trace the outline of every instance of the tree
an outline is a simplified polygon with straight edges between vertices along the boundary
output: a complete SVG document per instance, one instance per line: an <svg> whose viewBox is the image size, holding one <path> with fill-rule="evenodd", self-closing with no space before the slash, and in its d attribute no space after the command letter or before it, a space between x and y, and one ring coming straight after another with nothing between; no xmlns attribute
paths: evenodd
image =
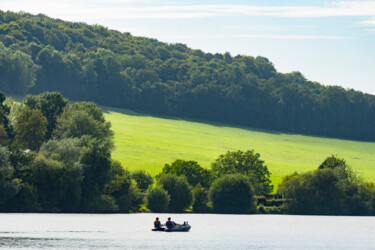
<svg viewBox="0 0 375 250"><path fill-rule="evenodd" d="M54 132L54 136L57 138L63 138L70 137L79 138L85 135L89 135L94 138L110 140L113 136L113 131L110 129L111 125L110 123L105 121L103 111L97 107L94 103L88 103L83 102L79 103L75 103L66 107L61 115L58 117L55 131Z"/></svg>
<svg viewBox="0 0 375 250"><path fill-rule="evenodd" d="M264 161L260 159L259 153L254 153L254 150L249 150L245 152L239 151L228 151L225 155L220 155L212 165L212 171L219 177L229 174L242 174L248 176L256 194L259 195L272 193L273 185L271 185L270 174L268 170L267 166L264 165Z"/></svg>
<svg viewBox="0 0 375 250"><path fill-rule="evenodd" d="M286 200L286 207L288 212L300 214L312 214L335 215L341 214L346 215L369 215L371 210L368 206L371 204L372 190L368 188L346 163L344 159L339 158L335 156L330 156L325 159L316 170L301 174L295 173L289 176L284 177L282 182L279 186L279 191Z"/></svg>
<svg viewBox="0 0 375 250"><path fill-rule="evenodd" d="M46 137L48 140L51 136L54 129L55 129L57 117L62 113L64 108L68 105L68 100L62 96L59 92L46 92L35 96L31 95L27 95L24 100L24 104L28 107L32 109L37 109L41 111L43 115L47 118L48 123L47 124L47 128Z"/></svg>
<svg viewBox="0 0 375 250"><path fill-rule="evenodd" d="M13 128L9 120L10 113L10 109L8 105L6 103L6 98L4 94L0 91L0 140L3 144L9 138L13 138L14 134Z"/></svg>
<svg viewBox="0 0 375 250"><path fill-rule="evenodd" d="M3 210L4 204L6 204L9 199L10 199L19 192L20 188L20 181L16 179L13 179L13 168L9 163L9 153L4 147L0 146L0 209Z"/></svg>
<svg viewBox="0 0 375 250"><path fill-rule="evenodd" d="M112 161L111 166L111 181L106 185L105 189L105 193L115 198L117 204L120 212L124 212L137 211L140 205L142 197L139 192L138 189L132 181L130 172L122 167L122 165L117 161Z"/></svg>
<svg viewBox="0 0 375 250"><path fill-rule="evenodd" d="M236 214L249 213L253 212L255 208L253 196L254 196L254 192L252 187L247 176L236 174L232 175L225 175L214 182L211 186L209 192L209 197L213 207L213 211L219 213L234 213Z"/></svg>
<svg viewBox="0 0 375 250"><path fill-rule="evenodd" d="M168 210L172 212L182 212L186 210L190 206L192 202L192 195L191 188L187 182L186 177L182 176L178 176L171 174L166 174L161 176L157 184L159 186L166 190L170 196L170 202L168 206Z"/></svg>
<svg viewBox="0 0 375 250"><path fill-rule="evenodd" d="M155 188L151 189L148 190L146 194L146 203L148 208L153 212L163 212L167 211L169 202L170 202L170 196L166 190L165 190L160 186L156 186Z"/></svg>
<svg viewBox="0 0 375 250"><path fill-rule="evenodd" d="M292 213L301 214L320 214L324 215L341 214L345 214L345 209L341 204L345 199L345 195L338 185L338 179L330 169L325 169L323 170L317 170L299 175L295 175L292 177L284 180L279 186L279 191L286 200L287 210Z"/></svg>
<svg viewBox="0 0 375 250"><path fill-rule="evenodd" d="M81 140L81 144L83 152L80 162L83 166L82 195L82 211L93 212L97 211L95 206L102 202L108 201L112 200L107 197L101 197L104 193L106 184L110 182L112 177L111 168L110 149L105 141L94 139L89 136L84 136Z"/></svg>
<svg viewBox="0 0 375 250"><path fill-rule="evenodd" d="M196 186L199 182L203 187L208 188L211 183L213 179L213 177L210 171L201 167L196 161L175 160L171 165L167 164L163 167L162 172L155 178L159 178L164 174L174 174L179 176L182 175L186 177L188 182L192 186Z"/></svg>
<svg viewBox="0 0 375 250"><path fill-rule="evenodd" d="M137 185L138 188L144 191L148 189L154 182L153 177L144 170L136 170L138 171L134 171L131 175L132 179L133 179L136 181Z"/></svg>
<svg viewBox="0 0 375 250"><path fill-rule="evenodd" d="M61 174L59 178L61 184L62 194L59 200L59 210L65 212L77 212L80 210L82 190L81 188L83 176L83 164L80 163L82 153L79 144L79 139L67 138L60 140L50 140L42 145L39 152L39 156L45 157L46 159L53 160L61 164Z"/></svg>
<svg viewBox="0 0 375 250"><path fill-rule="evenodd" d="M6 47L0 41L0 88L7 93L12 94L21 95L25 95L30 87L32 87L35 83L36 76L35 75L36 70L36 66L30 56L18 50L14 51Z"/></svg>
<svg viewBox="0 0 375 250"><path fill-rule="evenodd" d="M193 188L192 192L193 196L193 203L192 207L194 212L207 212L208 210L207 204L208 202L208 193L199 183Z"/></svg>
<svg viewBox="0 0 375 250"><path fill-rule="evenodd" d="M42 155L38 155L34 162L34 167L35 185L38 191L38 195L40 203L42 207L44 212L60 212L60 202L64 194L63 181L62 183L63 168L63 164L60 162L52 159L48 159Z"/></svg>
<svg viewBox="0 0 375 250"><path fill-rule="evenodd" d="M343 159L333 155L329 157L328 157L322 162L318 168L319 169L334 169L338 167L346 167L346 161Z"/></svg>
<svg viewBox="0 0 375 250"><path fill-rule="evenodd" d="M39 110L31 109L27 107L22 111L21 111L17 118L16 131L16 141L21 145L26 148L34 150L38 150L44 140L45 135L46 131L47 120L42 114Z"/></svg>

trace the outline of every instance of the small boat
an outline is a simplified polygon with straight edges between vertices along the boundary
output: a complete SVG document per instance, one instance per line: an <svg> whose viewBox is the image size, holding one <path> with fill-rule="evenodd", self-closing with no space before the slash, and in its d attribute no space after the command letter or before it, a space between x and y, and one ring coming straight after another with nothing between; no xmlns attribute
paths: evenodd
<svg viewBox="0 0 375 250"><path fill-rule="evenodd" d="M188 232L191 228L192 227L188 224L189 223L185 221L183 224L176 224L176 226L172 228L168 229L169 228L155 228L151 230L153 231L157 231L174 232Z"/></svg>

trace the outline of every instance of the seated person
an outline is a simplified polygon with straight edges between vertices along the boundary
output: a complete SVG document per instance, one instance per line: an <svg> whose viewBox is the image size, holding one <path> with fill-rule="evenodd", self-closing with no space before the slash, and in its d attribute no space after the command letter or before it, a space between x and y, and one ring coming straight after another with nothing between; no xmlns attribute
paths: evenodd
<svg viewBox="0 0 375 250"><path fill-rule="evenodd" d="M170 217L168 217L168 221L166 223L166 227L169 229L173 228L175 226L173 222L172 222Z"/></svg>
<svg viewBox="0 0 375 250"><path fill-rule="evenodd" d="M160 222L158 217L156 217L156 220L154 222L154 226L157 230L158 229L162 227L161 222Z"/></svg>

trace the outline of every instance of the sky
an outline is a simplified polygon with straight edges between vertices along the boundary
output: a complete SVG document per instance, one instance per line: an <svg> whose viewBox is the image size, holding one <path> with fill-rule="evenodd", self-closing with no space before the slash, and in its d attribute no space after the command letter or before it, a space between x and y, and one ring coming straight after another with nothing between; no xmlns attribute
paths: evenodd
<svg viewBox="0 0 375 250"><path fill-rule="evenodd" d="M31 0L0 0L0 10L23 11L35 14L42 13L54 18L91 24L98 24L137 36L155 38L161 41L171 43L183 43L192 48L214 53L230 52L233 56L239 54L243 55L267 57L273 63L279 72L299 71L308 79L326 85L336 85L375 94L375 0L356 1L306 0L249 0L245 1L235 0L230 1L196 0L185 1L169 0Z"/></svg>

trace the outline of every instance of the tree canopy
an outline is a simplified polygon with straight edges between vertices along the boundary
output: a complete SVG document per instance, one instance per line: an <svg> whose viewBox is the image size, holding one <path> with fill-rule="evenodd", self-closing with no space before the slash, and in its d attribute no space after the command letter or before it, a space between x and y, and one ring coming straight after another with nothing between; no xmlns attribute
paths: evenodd
<svg viewBox="0 0 375 250"><path fill-rule="evenodd" d="M58 91L71 100L80 101L94 101L99 104L136 110L145 113L183 117L230 124L241 125L315 135L364 140L375 140L375 96L336 86L327 86L307 80L300 72L279 73L270 60L260 56L256 57L239 55L234 56L229 53L214 54L192 49L183 44L170 44L109 29L99 25L90 25L53 19L41 14L37 15L0 11L0 89L13 94L36 94L47 91ZM48 127L47 138L50 133Z"/></svg>
<svg viewBox="0 0 375 250"><path fill-rule="evenodd" d="M212 169L213 173L220 177L230 174L242 174L248 176L256 194L258 195L271 193L273 189L273 185L271 185L270 174L266 165L264 165L264 161L260 159L260 154L253 151L255 150L249 150L245 152L239 150L237 151L229 151L225 154L219 156L212 164Z"/></svg>

